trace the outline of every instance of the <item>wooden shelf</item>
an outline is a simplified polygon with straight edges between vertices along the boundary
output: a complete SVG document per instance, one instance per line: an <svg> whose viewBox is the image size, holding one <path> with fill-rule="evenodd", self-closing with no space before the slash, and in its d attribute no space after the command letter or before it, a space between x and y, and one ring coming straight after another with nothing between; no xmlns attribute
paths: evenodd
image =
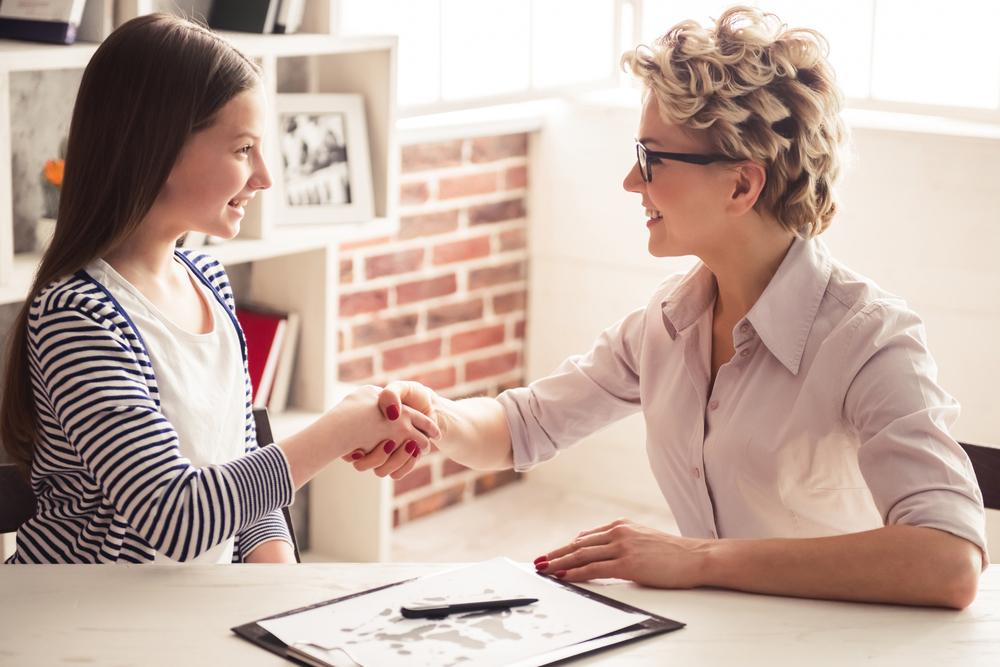
<svg viewBox="0 0 1000 667"><path fill-rule="evenodd" d="M220 32L246 55L253 57L282 57L332 54L357 53L392 48L397 42L396 36L336 36L316 34L264 35L246 33ZM77 43L70 45L58 45L8 40L0 40L0 70L9 72L84 68L100 44L97 43Z"/></svg>

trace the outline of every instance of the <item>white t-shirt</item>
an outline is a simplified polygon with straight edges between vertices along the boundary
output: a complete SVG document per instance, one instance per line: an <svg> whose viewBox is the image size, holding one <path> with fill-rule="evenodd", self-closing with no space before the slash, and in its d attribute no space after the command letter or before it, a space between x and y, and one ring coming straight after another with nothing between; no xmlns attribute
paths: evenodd
<svg viewBox="0 0 1000 667"><path fill-rule="evenodd" d="M106 287L126 312L141 335L152 364L160 396L161 410L176 431L181 454L196 466L226 463L243 455L245 450L245 388L242 356L236 330L225 308L212 291L192 274L191 280L209 305L213 323L211 333L198 334L182 329L168 318L135 287L103 260L98 259L86 268L88 273ZM230 538L188 562L209 563L231 563L235 541ZM157 552L155 563L176 562Z"/></svg>

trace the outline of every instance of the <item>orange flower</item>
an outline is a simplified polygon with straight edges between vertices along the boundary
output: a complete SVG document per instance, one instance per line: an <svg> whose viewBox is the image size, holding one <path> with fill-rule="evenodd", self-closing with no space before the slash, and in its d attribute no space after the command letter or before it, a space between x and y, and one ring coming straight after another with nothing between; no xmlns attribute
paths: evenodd
<svg viewBox="0 0 1000 667"><path fill-rule="evenodd" d="M64 160L60 159L58 160L47 160L44 167L44 175L47 181L59 189L62 185L64 174Z"/></svg>

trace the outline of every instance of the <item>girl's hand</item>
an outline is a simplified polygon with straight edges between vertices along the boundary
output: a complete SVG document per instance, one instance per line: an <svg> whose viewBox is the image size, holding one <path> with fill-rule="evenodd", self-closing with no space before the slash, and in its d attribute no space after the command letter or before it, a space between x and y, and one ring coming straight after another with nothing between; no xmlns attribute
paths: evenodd
<svg viewBox="0 0 1000 667"><path fill-rule="evenodd" d="M373 469L376 475L380 477L391 476L394 480L404 477L415 467L420 455L427 452L433 440L439 438L441 434L434 408L434 398L436 394L429 388L417 382L407 381L397 381L389 384L382 390L378 398L378 405L386 420L393 423L408 411L417 411L434 425L432 431L419 426L429 440L412 439L413 445L395 440L381 441L379 445L367 452L358 449L342 458L347 461L351 462L358 471Z"/></svg>
<svg viewBox="0 0 1000 667"><path fill-rule="evenodd" d="M411 459L420 451L430 447L429 438L440 437L440 432L435 422L417 410L404 406L399 411L396 419L390 421L384 418L379 409L380 388L367 385L355 390L329 411L328 415L333 422L334 429L332 433L342 451L351 452L343 457L355 460L362 458L368 452L377 451L385 455L387 451L407 452ZM407 462L404 458L395 469L403 467ZM372 442L379 444L373 448Z"/></svg>
<svg viewBox="0 0 1000 667"><path fill-rule="evenodd" d="M553 575L566 581L579 582L597 578L618 578L657 588L692 588L701 585L707 552L713 541L674 536L645 527L624 519L620 519L606 525L580 533L572 543L547 553L535 560L537 572Z"/></svg>

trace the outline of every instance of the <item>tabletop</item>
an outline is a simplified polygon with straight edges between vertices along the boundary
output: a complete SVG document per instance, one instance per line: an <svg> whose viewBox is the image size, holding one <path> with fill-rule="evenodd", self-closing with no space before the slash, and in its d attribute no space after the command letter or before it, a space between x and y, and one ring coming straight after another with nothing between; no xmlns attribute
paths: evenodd
<svg viewBox="0 0 1000 667"><path fill-rule="evenodd" d="M312 563L296 565L104 565L0 566L0 665L92 664L106 666L288 665L292 664L234 636L229 628L275 613L450 567L444 564ZM587 585L605 595L688 624L683 629L578 659L573 665L773 665L777 664L838 665L1000 665L1000 566L991 566L982 576L977 600L964 611L795 599L707 589L672 591L649 589L613 579Z"/></svg>

